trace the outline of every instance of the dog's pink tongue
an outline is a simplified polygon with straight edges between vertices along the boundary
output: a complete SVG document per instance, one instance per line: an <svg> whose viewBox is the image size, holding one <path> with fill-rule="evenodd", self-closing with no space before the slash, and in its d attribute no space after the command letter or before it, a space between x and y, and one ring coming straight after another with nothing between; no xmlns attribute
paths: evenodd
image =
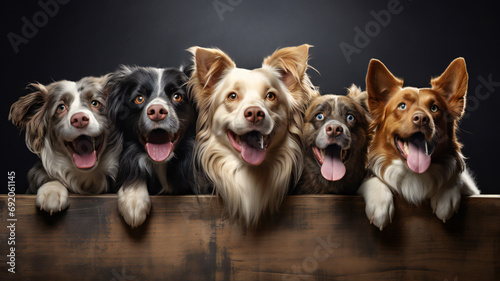
<svg viewBox="0 0 500 281"><path fill-rule="evenodd" d="M77 167L81 169L85 169L92 168L95 164L97 160L97 155L96 151L93 146L91 139L81 137L75 140L75 153L73 153L74 162Z"/></svg>
<svg viewBox="0 0 500 281"><path fill-rule="evenodd" d="M407 165L413 172L418 173L424 173L429 167L431 163L431 156L426 154L426 143L424 137L416 137L409 141L408 142L409 153L407 159Z"/></svg>
<svg viewBox="0 0 500 281"><path fill-rule="evenodd" d="M260 165L264 160L266 155L266 151L267 150L254 147L252 147L248 144L246 142L242 142L241 145L241 156L246 163L253 165Z"/></svg>
<svg viewBox="0 0 500 281"><path fill-rule="evenodd" d="M339 180L343 178L346 172L346 168L341 159L340 158L341 154L341 150L339 146L333 145L329 145L325 151L325 155L321 169L321 172L324 178L330 181L335 181Z"/></svg>
<svg viewBox="0 0 500 281"><path fill-rule="evenodd" d="M168 141L168 142L159 144L147 142L145 146L149 156L155 161L160 162L165 161L163 160L167 159L171 152L172 147L172 143Z"/></svg>
<svg viewBox="0 0 500 281"><path fill-rule="evenodd" d="M90 153L85 154L81 155L76 153L73 154L74 161L76 166L80 169L85 169L92 168L95 164L97 159L95 150L94 150Z"/></svg>

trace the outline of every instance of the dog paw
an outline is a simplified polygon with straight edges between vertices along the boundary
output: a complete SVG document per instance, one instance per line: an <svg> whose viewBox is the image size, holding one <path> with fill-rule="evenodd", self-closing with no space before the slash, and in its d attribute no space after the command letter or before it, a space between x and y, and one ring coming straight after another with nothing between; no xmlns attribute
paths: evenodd
<svg viewBox="0 0 500 281"><path fill-rule="evenodd" d="M42 210L49 212L52 216L53 212L59 212L67 208L69 205L68 191L66 187L62 185L59 181L52 181L44 184L38 189L36 199L36 206Z"/></svg>
<svg viewBox="0 0 500 281"><path fill-rule="evenodd" d="M145 184L140 185L134 185L123 187L118 191L118 208L119 212L123 217L126 223L133 228L137 227L144 223L149 213L151 207L151 203L147 188Z"/></svg>
<svg viewBox="0 0 500 281"><path fill-rule="evenodd" d="M360 188L360 192L364 197L366 205L365 212L371 224L373 224L377 227L382 231L385 226L389 223L392 222L392 218L394 214L394 210L393 196L391 190L383 183L377 178L371 178L363 183Z"/></svg>
<svg viewBox="0 0 500 281"><path fill-rule="evenodd" d="M392 222L392 218L394 214L394 206L393 202L392 197L389 199L376 202L367 202L365 210L367 216L370 220L370 223L373 224L377 227L382 231L385 226L389 223Z"/></svg>
<svg viewBox="0 0 500 281"><path fill-rule="evenodd" d="M459 188L450 188L436 195L431 198L431 206L434 212L438 218L444 222L444 223L452 217L453 213L458 212L459 204L460 204L461 196Z"/></svg>

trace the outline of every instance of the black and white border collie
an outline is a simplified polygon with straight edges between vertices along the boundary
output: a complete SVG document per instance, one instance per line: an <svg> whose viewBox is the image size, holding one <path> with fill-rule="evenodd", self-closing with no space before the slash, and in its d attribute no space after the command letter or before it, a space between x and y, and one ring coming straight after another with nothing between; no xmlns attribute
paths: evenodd
<svg viewBox="0 0 500 281"><path fill-rule="evenodd" d="M125 221L133 228L143 224L151 208L150 193L177 194L186 194L193 193L193 175L191 161L194 143L196 114L186 92L186 84L188 80L188 74L179 69L173 68L162 69L149 67L135 67L121 66L111 77L106 87L108 93L109 115L117 130L113 135L113 141L117 143L123 142L123 151L116 183L118 189L118 208Z"/></svg>
<svg viewBox="0 0 500 281"><path fill-rule="evenodd" d="M22 130L26 130L26 143L30 151L37 154L41 161L34 166L28 174L29 186L28 192L37 192L36 204L40 209L51 213L63 210L69 206L68 191L79 194L97 194L109 191L118 170L118 160L121 149L120 143L109 143L109 136L110 126L106 111L106 95L102 92L107 80L107 76L102 77L86 77L76 82L66 80L54 82L48 85L36 84L29 85L36 91L21 98L11 106L9 119Z"/></svg>

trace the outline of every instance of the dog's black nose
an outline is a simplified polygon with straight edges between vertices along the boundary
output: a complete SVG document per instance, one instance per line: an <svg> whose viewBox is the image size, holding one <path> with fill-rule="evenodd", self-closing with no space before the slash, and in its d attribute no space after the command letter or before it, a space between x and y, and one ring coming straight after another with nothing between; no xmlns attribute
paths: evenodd
<svg viewBox="0 0 500 281"><path fill-rule="evenodd" d="M147 113L148 117L153 121L160 121L164 119L165 119L168 114L168 111L161 105L152 105L148 108Z"/></svg>
<svg viewBox="0 0 500 281"><path fill-rule="evenodd" d="M342 126L337 124L328 124L325 129L328 136L331 136L336 137L342 134L343 130Z"/></svg>
<svg viewBox="0 0 500 281"><path fill-rule="evenodd" d="M265 114L263 110L259 107L250 107L245 110L244 115L247 120L252 123L257 123L264 119L265 118Z"/></svg>
<svg viewBox="0 0 500 281"><path fill-rule="evenodd" d="M414 114L412 118L413 123L419 127L421 127L427 125L428 125L430 119L429 118L426 114L420 112L415 114Z"/></svg>
<svg viewBox="0 0 500 281"><path fill-rule="evenodd" d="M76 128L82 128L86 127L89 123L89 117L84 113L75 113L71 118L71 125Z"/></svg>

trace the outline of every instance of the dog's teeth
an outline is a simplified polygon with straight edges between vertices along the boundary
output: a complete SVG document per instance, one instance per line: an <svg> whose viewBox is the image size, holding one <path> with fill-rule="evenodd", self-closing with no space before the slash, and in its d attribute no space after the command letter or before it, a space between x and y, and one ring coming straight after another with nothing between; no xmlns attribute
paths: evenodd
<svg viewBox="0 0 500 281"><path fill-rule="evenodd" d="M425 143L425 149L426 155L429 155L428 150L428 144L426 140Z"/></svg>
<svg viewBox="0 0 500 281"><path fill-rule="evenodd" d="M409 151L408 144L407 142L404 142L404 149L406 154L409 155Z"/></svg>

